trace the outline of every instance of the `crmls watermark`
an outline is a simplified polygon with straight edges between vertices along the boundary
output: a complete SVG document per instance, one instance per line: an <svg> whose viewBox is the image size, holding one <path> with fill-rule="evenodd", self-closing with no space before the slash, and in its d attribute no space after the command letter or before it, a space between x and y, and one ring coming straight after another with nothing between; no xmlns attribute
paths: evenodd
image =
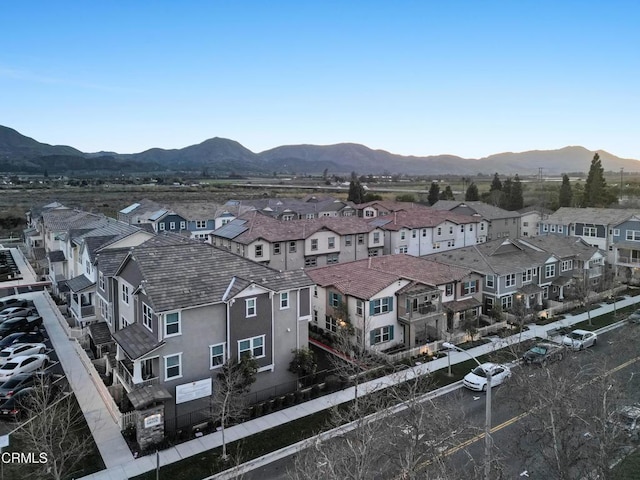
<svg viewBox="0 0 640 480"><path fill-rule="evenodd" d="M7 464L40 464L47 463L48 461L47 453L43 452L39 453L31 452L2 452L0 459L2 463Z"/></svg>

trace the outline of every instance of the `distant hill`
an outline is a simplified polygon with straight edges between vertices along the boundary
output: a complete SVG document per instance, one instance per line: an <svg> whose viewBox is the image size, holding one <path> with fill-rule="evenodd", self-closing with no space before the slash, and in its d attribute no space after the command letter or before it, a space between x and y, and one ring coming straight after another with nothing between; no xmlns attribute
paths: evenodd
<svg viewBox="0 0 640 480"><path fill-rule="evenodd" d="M236 141L215 137L198 144L179 149L168 150L156 148L133 154L120 154L112 152L84 153L72 147L47 145L25 136L10 128L0 126L0 171L38 173L46 169L51 173L107 172L207 171L211 174L269 174L273 172L306 174L321 173L326 169L335 174L348 174L353 171L362 174L401 173L415 175L470 175L499 173L505 175L522 174L537 174L542 167L544 175L588 171L594 152L579 146L571 146L556 150L538 150L515 153L511 152L501 153L478 159L467 159L450 155L438 155L422 157L397 155L383 150L373 150L363 145L348 143L322 146L316 145L294 145L282 146L259 153L252 152ZM640 172L640 161L620 158L605 151L598 150L605 170L616 171L623 167L628 172Z"/></svg>

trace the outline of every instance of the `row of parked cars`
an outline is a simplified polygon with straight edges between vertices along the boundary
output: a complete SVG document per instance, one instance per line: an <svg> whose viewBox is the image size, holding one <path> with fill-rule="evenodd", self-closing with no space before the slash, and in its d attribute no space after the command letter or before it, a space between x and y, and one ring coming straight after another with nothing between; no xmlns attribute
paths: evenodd
<svg viewBox="0 0 640 480"><path fill-rule="evenodd" d="M32 301L25 299L12 297L0 299L0 418L16 420L22 418L33 403L37 388L51 388L51 376L45 372L50 360L46 353L48 349L42 329L43 320Z"/></svg>

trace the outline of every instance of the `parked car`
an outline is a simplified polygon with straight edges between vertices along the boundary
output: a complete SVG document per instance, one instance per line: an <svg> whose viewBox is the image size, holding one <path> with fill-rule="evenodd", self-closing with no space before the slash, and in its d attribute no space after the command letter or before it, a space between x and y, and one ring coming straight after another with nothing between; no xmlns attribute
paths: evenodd
<svg viewBox="0 0 640 480"><path fill-rule="evenodd" d="M43 384L49 386L51 383L51 377L48 373L40 371L33 372L17 374L13 376L5 382L0 385L0 402L12 396L20 390L27 387L31 387L35 385Z"/></svg>
<svg viewBox="0 0 640 480"><path fill-rule="evenodd" d="M12 333L0 339L0 350L16 343L41 343L45 340L45 336L38 329L37 331L27 332L20 332Z"/></svg>
<svg viewBox="0 0 640 480"><path fill-rule="evenodd" d="M37 310L33 307L10 307L5 309L0 312L0 322L3 322L11 318L22 316L27 317L25 316L37 315Z"/></svg>
<svg viewBox="0 0 640 480"><path fill-rule="evenodd" d="M33 302L34 301L20 298L11 298L5 297L2 299L0 299L0 311L10 307L29 307L33 306Z"/></svg>
<svg viewBox="0 0 640 480"><path fill-rule="evenodd" d="M16 317L8 319L0 324L0 338L13 333L20 332L27 332L39 327L42 323L41 317Z"/></svg>
<svg viewBox="0 0 640 480"><path fill-rule="evenodd" d="M522 359L523 363L528 364L533 364L543 366L550 362L562 360L563 356L564 356L565 346L561 344L549 342L542 342L537 344L523 354Z"/></svg>
<svg viewBox="0 0 640 480"><path fill-rule="evenodd" d="M28 355L40 353L44 353L47 348L45 344L39 343L26 343L22 344L14 344L1 350L0 351L0 366L18 356Z"/></svg>
<svg viewBox="0 0 640 480"><path fill-rule="evenodd" d="M18 420L27 416L30 409L33 408L33 400L35 393L35 389L32 387L28 387L19 391L14 395L8 398L0 404L0 419L5 420Z"/></svg>
<svg viewBox="0 0 640 480"><path fill-rule="evenodd" d="M629 405L618 408L614 413L610 421L618 428L622 430L634 441L640 440L640 404Z"/></svg>
<svg viewBox="0 0 640 480"><path fill-rule="evenodd" d="M477 391L485 391L487 388L487 372L491 372L492 380L492 387L501 384L511 376L511 370L505 365L490 363L484 363L471 370L463 379L463 385L467 388Z"/></svg>
<svg viewBox="0 0 640 480"><path fill-rule="evenodd" d="M0 382L4 382L14 375L21 373L26 373L43 369L46 367L49 361L49 357L45 354L31 354L33 355L15 357L15 358L1 366L0 367Z"/></svg>
<svg viewBox="0 0 640 480"><path fill-rule="evenodd" d="M577 329L572 331L563 337L562 344L574 350L582 350L589 347L596 345L597 341L597 335L593 332L585 330Z"/></svg>
<svg viewBox="0 0 640 480"><path fill-rule="evenodd" d="M640 324L640 310L636 310L630 314L627 318L627 320L631 323L636 323Z"/></svg>

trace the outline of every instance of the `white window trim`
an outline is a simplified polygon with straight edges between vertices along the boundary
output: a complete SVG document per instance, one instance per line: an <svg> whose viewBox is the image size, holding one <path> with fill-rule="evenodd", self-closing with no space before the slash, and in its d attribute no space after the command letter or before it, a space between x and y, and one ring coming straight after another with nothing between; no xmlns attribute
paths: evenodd
<svg viewBox="0 0 640 480"><path fill-rule="evenodd" d="M290 309L290 303L289 292L281 292L280 295L280 310ZM283 301L286 297L286 303L283 307Z"/></svg>
<svg viewBox="0 0 640 480"><path fill-rule="evenodd" d="M182 352L178 353L164 356L164 377L165 381L172 381L176 379L182 378L183 374L182 363ZM176 357L176 355L179 359L178 365L179 369L179 375L168 377L167 373L168 369L167 363L167 359L172 357Z"/></svg>
<svg viewBox="0 0 640 480"><path fill-rule="evenodd" d="M249 298L245 299L245 318L249 318L257 316L257 301L256 297L251 297L253 298ZM249 308L250 310L249 304L252 300L253 302L253 312L251 315L249 312Z"/></svg>
<svg viewBox="0 0 640 480"><path fill-rule="evenodd" d="M226 356L226 348L225 343L217 343L219 344L214 344L209 346L209 348L210 370L217 369L221 367L225 364ZM213 348L218 347L222 346L222 363L218 365L214 365L213 362Z"/></svg>
<svg viewBox="0 0 640 480"><path fill-rule="evenodd" d="M260 335L254 337L242 339L237 341L238 345L238 361L241 361L241 356L240 343L246 341L250 341L250 349L252 357L253 358L257 359L266 357L266 341L265 343L266 335ZM254 342L257 338L262 338L262 348L263 354L259 356L253 356L253 350L255 349Z"/></svg>
<svg viewBox="0 0 640 480"><path fill-rule="evenodd" d="M152 325L153 327L153 311L150 306L143 302L142 303L142 308L141 306L143 324L148 330L152 332L153 330ZM145 313L145 309L147 311L148 315ZM147 325L147 321L148 319L148 323Z"/></svg>
<svg viewBox="0 0 640 480"><path fill-rule="evenodd" d="M172 312L164 315L163 324L163 336L164 338L168 338L181 335L181 313L179 312ZM177 314L178 322L177 320L178 331L175 333L168 334L167 331L167 315L173 314L173 313Z"/></svg>
<svg viewBox="0 0 640 480"><path fill-rule="evenodd" d="M121 284L120 293L121 299L125 305L130 305L130 291L129 286L123 283ZM126 295L126 300L125 298Z"/></svg>

